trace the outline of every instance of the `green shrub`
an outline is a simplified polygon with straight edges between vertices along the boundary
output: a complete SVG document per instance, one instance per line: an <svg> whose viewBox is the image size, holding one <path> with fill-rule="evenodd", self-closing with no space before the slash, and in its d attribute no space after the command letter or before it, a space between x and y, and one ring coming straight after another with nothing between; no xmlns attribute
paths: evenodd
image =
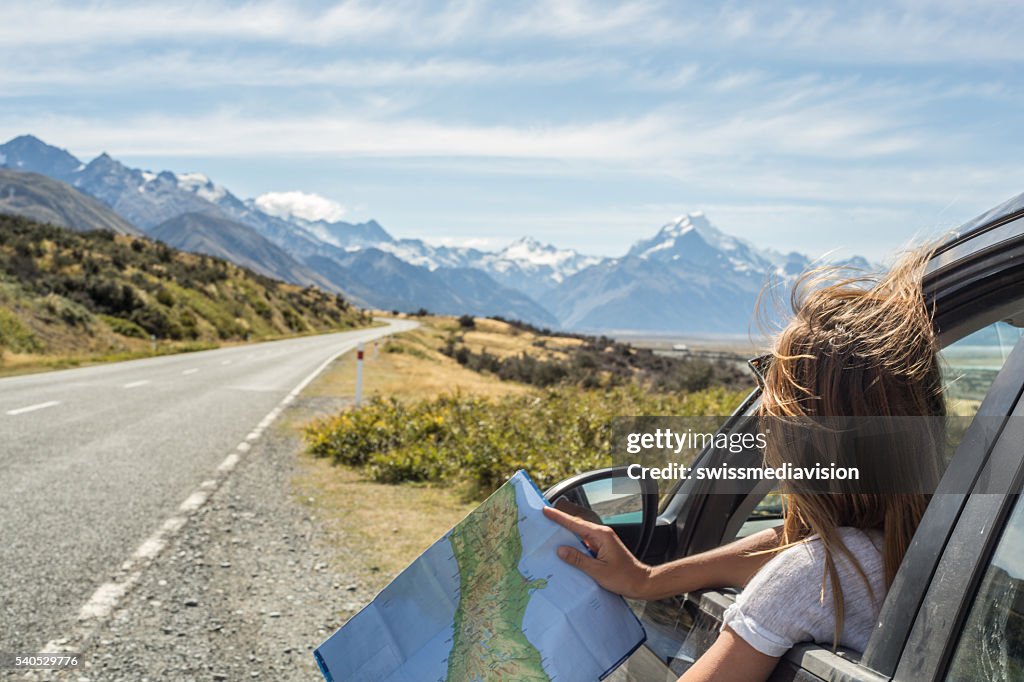
<svg viewBox="0 0 1024 682"><path fill-rule="evenodd" d="M18 316L8 309L0 307L0 346L16 352L39 352L43 350L42 345L33 332L22 323Z"/></svg>
<svg viewBox="0 0 1024 682"><path fill-rule="evenodd" d="M114 333L124 336L143 339L149 338L149 335L143 328L129 320L107 315L99 315L100 319L108 325Z"/></svg>
<svg viewBox="0 0 1024 682"><path fill-rule="evenodd" d="M500 358L483 349L478 352L471 350L455 335L451 333L440 351L466 368L482 373L494 374L503 380L519 382L543 388L563 384L589 388L622 386L638 382L658 392L699 391L718 384L739 390L752 388L750 377L736 364L722 361L712 362L703 359L669 357L655 354L649 349L639 348L604 337L568 335L585 341L582 345L564 350L565 356L541 358L525 352ZM534 346L543 346L543 339L532 342Z"/></svg>
<svg viewBox="0 0 1024 682"><path fill-rule="evenodd" d="M88 327L91 322L93 317L87 308L80 304L65 298L56 294L49 294L43 300L44 305L49 312L54 315L67 324L73 326Z"/></svg>
<svg viewBox="0 0 1024 682"><path fill-rule="evenodd" d="M420 349L411 346L406 343L392 339L388 339L383 346L383 352L391 354L407 354L420 359L429 359L427 353Z"/></svg>
<svg viewBox="0 0 1024 682"><path fill-rule="evenodd" d="M156 298L160 304L170 307L174 306L175 300L173 293L167 288L162 287L157 291Z"/></svg>
<svg viewBox="0 0 1024 682"><path fill-rule="evenodd" d="M430 481L467 484L472 496L483 497L494 490L519 468L526 469L542 488L577 473L611 464L612 419L618 416L647 414L720 416L732 412L744 394L719 388L688 394L650 394L633 385L604 391L594 391L565 386L539 393L509 396L494 400L456 394L409 403L375 398L365 405L316 422L306 427L306 440L313 455L330 458L339 463L364 468L373 479L381 482Z"/></svg>

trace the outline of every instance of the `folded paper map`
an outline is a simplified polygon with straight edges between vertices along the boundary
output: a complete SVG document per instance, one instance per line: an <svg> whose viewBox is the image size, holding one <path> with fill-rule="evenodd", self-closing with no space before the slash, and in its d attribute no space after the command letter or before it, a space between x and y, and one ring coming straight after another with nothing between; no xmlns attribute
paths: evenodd
<svg viewBox="0 0 1024 682"><path fill-rule="evenodd" d="M557 559L556 547L581 543L577 537L541 514L546 502L525 471L520 471L411 564L369 604L313 652L327 682L356 680L402 682L429 680L467 681L476 680L556 681L601 680L622 662L646 639L642 626L622 598L602 589L590 577Z"/></svg>

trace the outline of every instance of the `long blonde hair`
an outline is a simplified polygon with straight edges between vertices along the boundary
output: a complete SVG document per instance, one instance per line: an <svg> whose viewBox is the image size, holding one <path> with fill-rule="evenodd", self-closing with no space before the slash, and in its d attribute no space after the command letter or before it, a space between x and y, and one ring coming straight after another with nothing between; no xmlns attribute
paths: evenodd
<svg viewBox="0 0 1024 682"><path fill-rule="evenodd" d="M945 416L945 410L933 320L922 294L921 278L933 248L923 248L905 255L885 275L848 277L833 268L817 269L801 277L791 296L793 318L775 339L772 360L765 371L759 414L764 417L896 417ZM884 536L883 559L887 589L891 584L928 502L927 493L882 493L849 491L816 494L783 489L786 504L782 534L777 552L816 535L820 540L826 561L820 596L823 603L827 579L831 583L837 647L844 624L844 601L835 561L837 553L852 563L874 597L863 569L842 540L838 530L842 526L881 530ZM790 454L768 441L764 455L767 466L781 466Z"/></svg>

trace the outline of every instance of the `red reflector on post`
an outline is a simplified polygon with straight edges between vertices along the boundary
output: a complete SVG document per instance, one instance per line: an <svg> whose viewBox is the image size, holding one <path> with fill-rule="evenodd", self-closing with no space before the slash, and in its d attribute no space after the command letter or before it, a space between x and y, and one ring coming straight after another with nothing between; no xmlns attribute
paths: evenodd
<svg viewBox="0 0 1024 682"><path fill-rule="evenodd" d="M357 353L357 360L363 360L364 351L362 350L358 350Z"/></svg>

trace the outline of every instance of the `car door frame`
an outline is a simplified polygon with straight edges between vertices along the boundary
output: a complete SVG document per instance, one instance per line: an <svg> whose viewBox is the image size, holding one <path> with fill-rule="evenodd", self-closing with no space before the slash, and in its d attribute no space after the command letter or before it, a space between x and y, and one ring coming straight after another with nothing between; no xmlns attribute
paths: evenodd
<svg viewBox="0 0 1024 682"><path fill-rule="evenodd" d="M1021 456L1021 445L1024 441L1024 400L1018 400L1013 412L1001 431L989 457L974 483L936 566L893 677L897 681L923 681L940 680L946 676L969 613L976 600L979 586L1010 517L1019 502L1024 478L1024 460Z"/></svg>

